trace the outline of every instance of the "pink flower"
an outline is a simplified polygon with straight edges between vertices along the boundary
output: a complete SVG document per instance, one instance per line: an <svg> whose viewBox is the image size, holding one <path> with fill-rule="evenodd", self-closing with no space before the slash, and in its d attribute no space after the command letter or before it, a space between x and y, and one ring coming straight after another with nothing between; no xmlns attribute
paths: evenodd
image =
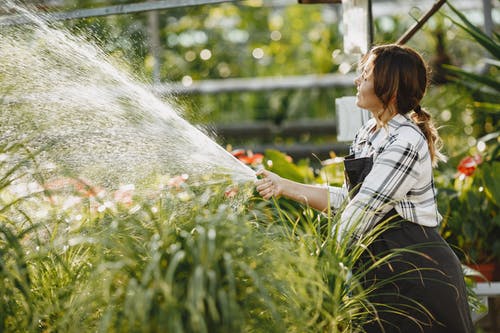
<svg viewBox="0 0 500 333"><path fill-rule="evenodd" d="M49 191L58 191L72 189L81 196L84 197L91 198L100 196L104 193L104 189L98 186L92 186L88 181L81 179L76 178L62 177L63 178L58 178L44 184L44 188Z"/></svg>
<svg viewBox="0 0 500 333"><path fill-rule="evenodd" d="M74 183L74 186L77 192L82 196L90 198L95 197L97 197L104 193L104 189L98 186L93 186L91 185L86 181L82 179L76 179Z"/></svg>
<svg viewBox="0 0 500 333"><path fill-rule="evenodd" d="M236 187L230 186L226 188L225 193L224 192L225 197L230 199L235 197L236 196L238 192L238 188Z"/></svg>
<svg viewBox="0 0 500 333"><path fill-rule="evenodd" d="M134 184L128 184L126 185L120 186L118 190L114 192L114 200L118 203L120 203L126 206L128 206L132 205L133 201L133 193L135 189L135 188Z"/></svg>
<svg viewBox="0 0 500 333"><path fill-rule="evenodd" d="M176 188L176 189L180 188L182 184L184 184L189 177L189 175L187 174L181 174L183 175L179 175L172 178L167 182L167 186L171 188Z"/></svg>

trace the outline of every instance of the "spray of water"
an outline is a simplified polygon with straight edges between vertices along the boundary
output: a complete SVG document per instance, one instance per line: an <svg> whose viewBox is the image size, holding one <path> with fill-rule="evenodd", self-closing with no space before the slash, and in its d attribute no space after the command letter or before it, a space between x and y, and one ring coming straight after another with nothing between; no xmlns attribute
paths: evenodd
<svg viewBox="0 0 500 333"><path fill-rule="evenodd" d="M153 174L203 176L229 176L235 182L249 182L255 178L254 172L237 160L200 130L183 119L173 105L160 99L142 82L137 79L95 45L59 27L55 28L41 18L22 8L15 7L16 11L31 24L2 26L0 30L0 141L5 142L28 138L34 148L43 148L42 169L55 174L63 172L87 180L91 183L111 187L121 184L139 184ZM12 11L13 5L8 3L1 6Z"/></svg>

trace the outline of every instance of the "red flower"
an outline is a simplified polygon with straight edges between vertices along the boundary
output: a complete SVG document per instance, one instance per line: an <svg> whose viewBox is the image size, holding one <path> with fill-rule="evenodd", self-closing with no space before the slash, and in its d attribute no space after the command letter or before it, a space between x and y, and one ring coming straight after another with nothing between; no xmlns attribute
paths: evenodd
<svg viewBox="0 0 500 333"><path fill-rule="evenodd" d="M232 151L231 150L231 154L236 157L238 157L247 155L245 154L245 150L243 149L236 149Z"/></svg>
<svg viewBox="0 0 500 333"><path fill-rule="evenodd" d="M482 160L480 155L476 155L474 156L468 156L462 159L458 165L457 168L459 174L466 176L471 176L474 172L479 164L481 164Z"/></svg>
<svg viewBox="0 0 500 333"><path fill-rule="evenodd" d="M248 165L252 165L254 166L262 163L264 156L263 154L258 153L254 154L252 151L248 150L246 152L242 149L237 149L233 151L230 153L243 163Z"/></svg>

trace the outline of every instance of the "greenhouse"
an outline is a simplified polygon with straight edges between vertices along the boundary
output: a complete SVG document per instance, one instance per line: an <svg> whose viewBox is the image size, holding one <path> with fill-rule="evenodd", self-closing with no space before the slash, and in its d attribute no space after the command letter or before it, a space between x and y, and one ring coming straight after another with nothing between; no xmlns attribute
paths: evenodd
<svg viewBox="0 0 500 333"><path fill-rule="evenodd" d="M500 3L490 0L2 0L0 10L0 332L400 332L500 332Z"/></svg>

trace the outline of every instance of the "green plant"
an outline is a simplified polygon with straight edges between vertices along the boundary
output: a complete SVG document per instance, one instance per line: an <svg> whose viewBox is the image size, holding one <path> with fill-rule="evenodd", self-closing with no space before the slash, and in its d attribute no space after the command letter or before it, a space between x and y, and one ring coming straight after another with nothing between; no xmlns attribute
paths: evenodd
<svg viewBox="0 0 500 333"><path fill-rule="evenodd" d="M439 191L439 200L444 219L441 227L443 236L453 245L464 262L469 263L481 263L498 261L500 257L500 240L496 236L500 231L500 218L499 212L500 195L498 191L500 180L498 176L500 169L500 146L498 141L499 133L494 134L479 140L479 147L485 147L483 152L478 152L477 148L472 149L465 155L459 155L450 160L449 164L456 166L456 171L448 170L441 173L437 180Z"/></svg>
<svg viewBox="0 0 500 333"><path fill-rule="evenodd" d="M495 60L489 61L490 65L482 73L475 73L450 65L445 65L446 71L455 78L455 82L467 88L472 94L474 99L469 108L474 111L473 117L476 128L475 135L485 135L477 140L477 145L454 154L448 163L452 168L443 168L437 178L439 201L444 217L442 225L442 234L455 248L457 252L464 262L475 263L498 261L500 257L500 241L494 236L500 232L500 218L498 214L499 200L499 145L498 134L491 131L498 126L500 103L498 96L500 89L498 74L500 55L499 35L495 33L490 37L474 25L461 13L448 2L448 5L457 18L448 17L454 24L464 31L490 54Z"/></svg>
<svg viewBox="0 0 500 333"><path fill-rule="evenodd" d="M309 159L304 159L294 162L292 158L282 152L268 148L265 153L264 164L266 164L268 169L288 179L300 182L336 185L342 185L344 177L343 168L340 158L333 158L326 161L322 161L320 167L315 169Z"/></svg>
<svg viewBox="0 0 500 333"><path fill-rule="evenodd" d="M0 328L10 332L60 331L153 332L166 329L170 332L317 332L323 330L337 331L351 328L351 320L365 312L359 310L363 295L347 298L346 267L340 265L341 257L332 251L327 218L308 209L289 215L258 199L241 204L249 198L243 183L236 190L228 192L226 182L190 183L187 177L171 177L162 191L154 196L137 191L129 196L109 192L67 177L49 181L37 172L38 157L16 144L2 144L0 148L0 204L2 223L0 230ZM304 221L296 228L291 228L289 217L300 215ZM333 281L335 286L334 293L329 286Z"/></svg>
<svg viewBox="0 0 500 333"><path fill-rule="evenodd" d="M338 243L332 230L338 215L320 213L303 206L288 206L283 202L268 202L256 197L249 201L245 183L228 193L226 182L191 183L188 177L171 177L161 192L154 195L135 192L124 195L130 188L120 190L120 196L64 176L48 181L36 170L40 158L17 144L0 145L1 165L0 205L2 220L0 231L0 324L3 331L16 332L78 332L87 331L110 332L152 332L164 330L171 332L354 332L362 322L375 319L366 298L371 290L363 290L358 282L362 275L351 275L351 267L369 239L365 240L349 252L347 242Z"/></svg>
<svg viewBox="0 0 500 333"><path fill-rule="evenodd" d="M479 45L493 57L493 59L485 59L484 65L489 64L483 68L481 73L477 73L454 66L448 65L444 65L444 67L456 81L471 91L475 100L473 107L474 107L476 122L483 126L479 130L477 135L483 135L498 128L500 104L500 99L499 95L500 89L499 73L500 67L500 35L494 31L490 37L480 29L472 24L467 18L448 2L449 7L459 19L449 17L453 23L464 31Z"/></svg>

